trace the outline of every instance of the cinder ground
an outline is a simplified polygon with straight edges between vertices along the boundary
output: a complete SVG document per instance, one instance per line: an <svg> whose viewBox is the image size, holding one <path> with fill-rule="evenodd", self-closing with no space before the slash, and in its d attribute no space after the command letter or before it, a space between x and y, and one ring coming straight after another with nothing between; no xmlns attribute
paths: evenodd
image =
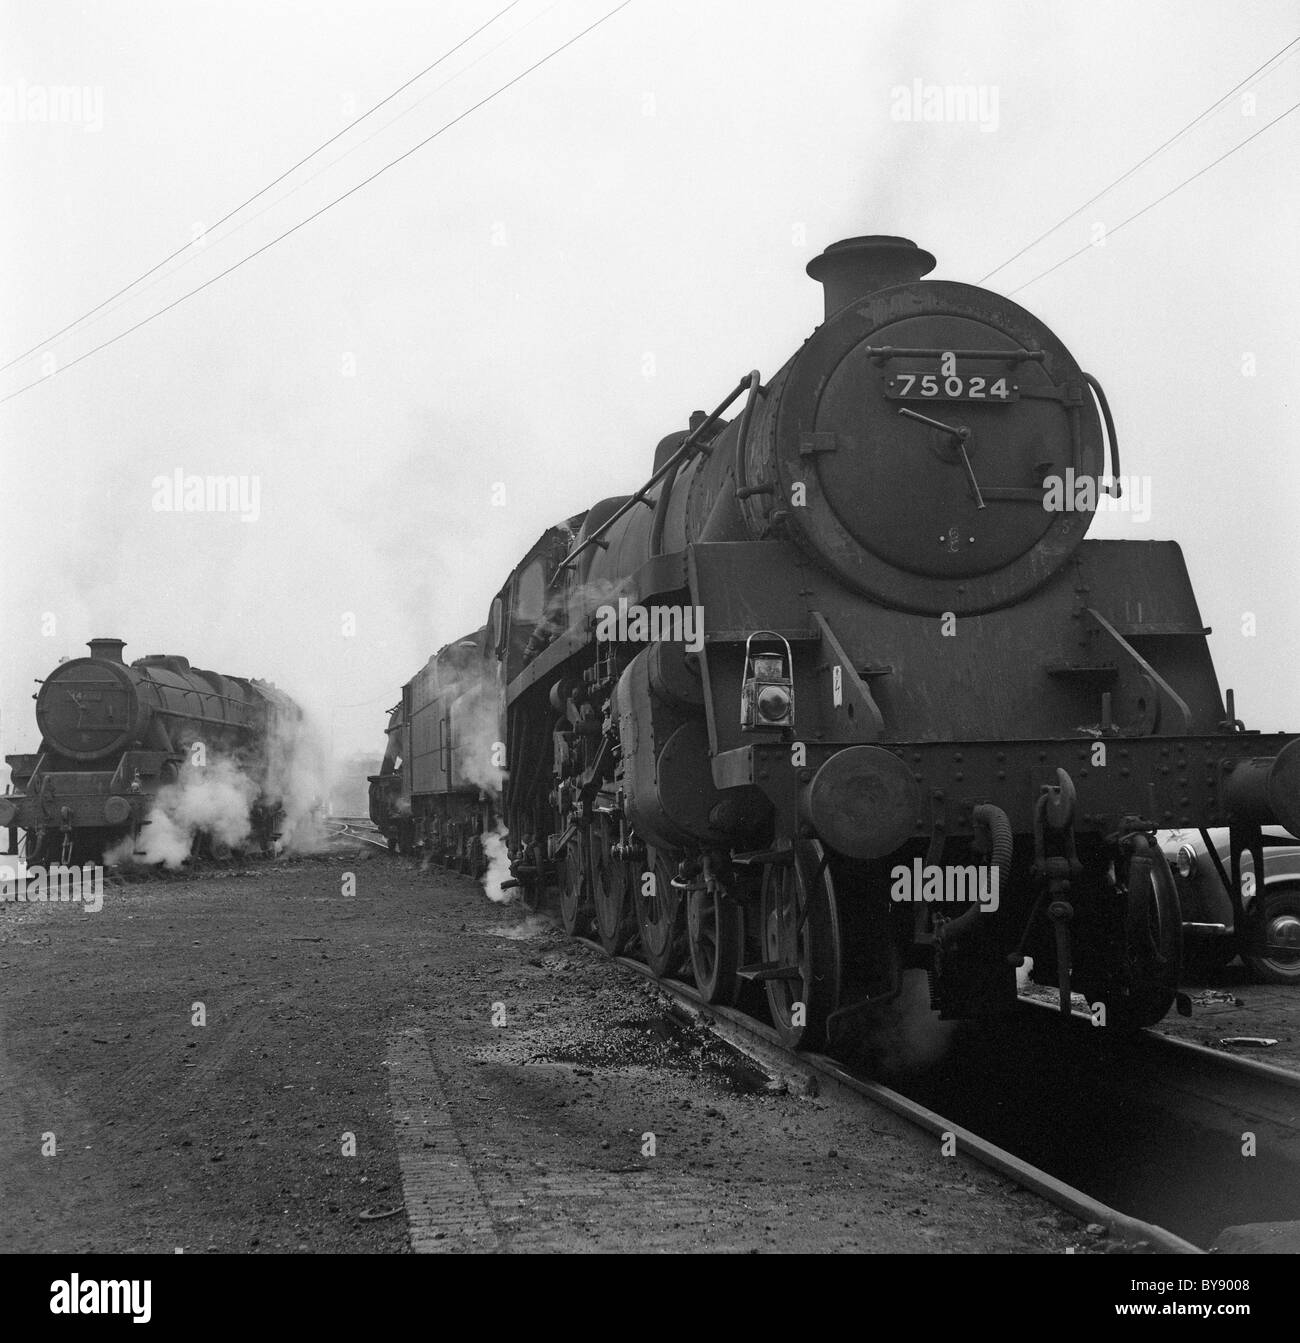
<svg viewBox="0 0 1300 1343"><path fill-rule="evenodd" d="M621 1250L1048 1252L1101 1248L1076 1222L886 1115L815 1096L768 1089L748 1061L677 1015L652 987L564 939L548 920L490 904L470 880L354 851L184 879L161 878L112 887L97 915L73 905L0 907L0 1249L7 1251L206 1251Z"/></svg>
<svg viewBox="0 0 1300 1343"><path fill-rule="evenodd" d="M1300 987L1255 983L1239 959L1225 969L1188 971L1182 986L1193 1002L1191 1017L1180 1017L1174 1010L1153 1029L1158 1033L1199 1044L1224 1054L1249 1059L1300 1073ZM1058 1000L1056 990L1036 985L1024 985L1022 993L1054 1006ZM1074 995L1075 1007L1085 1011L1086 1003L1082 995Z"/></svg>
<svg viewBox="0 0 1300 1343"><path fill-rule="evenodd" d="M1161 1033L1193 1041L1225 1053L1300 1072L1300 987L1254 983L1239 960L1225 969L1192 975L1184 988L1192 998L1193 1014L1189 1019L1172 1014L1156 1027ZM1225 1039L1275 1040L1275 1044L1224 1044Z"/></svg>

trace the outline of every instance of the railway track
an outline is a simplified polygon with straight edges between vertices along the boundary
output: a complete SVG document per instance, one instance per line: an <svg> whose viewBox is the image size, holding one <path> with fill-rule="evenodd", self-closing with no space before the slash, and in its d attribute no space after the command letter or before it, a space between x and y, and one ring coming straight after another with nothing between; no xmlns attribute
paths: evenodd
<svg viewBox="0 0 1300 1343"><path fill-rule="evenodd" d="M981 1133L938 1112L908 1094L861 1075L825 1055L790 1051L773 1028L737 1009L708 1004L691 985L678 980L657 978L646 964L626 956L609 957L597 941L583 938L572 939L622 968L650 981L672 1001L700 1020L723 1039L776 1077L814 1079L821 1094L833 1093L850 1103L866 1103L887 1109L936 1139L936 1146L950 1134L956 1141L956 1150L1085 1222L1105 1225L1112 1239L1137 1252L1200 1253L1200 1247L1166 1228L1131 1215L1073 1185L997 1143Z"/></svg>
<svg viewBox="0 0 1300 1343"><path fill-rule="evenodd" d="M332 828L331 837L368 844L386 852L390 851L388 843L376 829L367 821L363 821L357 818L329 818L328 823Z"/></svg>
<svg viewBox="0 0 1300 1343"><path fill-rule="evenodd" d="M977 1127L982 1134L1027 1161L1142 1220L1156 1223L1208 1250L1225 1226L1294 1221L1300 1208L1300 1075L1262 1062L1226 1054L1149 1030L1121 1038L1094 1029L1085 1014L1064 1022L1053 1012L1026 1000L1012 1029L975 1028L930 1074L901 1084L909 1096Z"/></svg>

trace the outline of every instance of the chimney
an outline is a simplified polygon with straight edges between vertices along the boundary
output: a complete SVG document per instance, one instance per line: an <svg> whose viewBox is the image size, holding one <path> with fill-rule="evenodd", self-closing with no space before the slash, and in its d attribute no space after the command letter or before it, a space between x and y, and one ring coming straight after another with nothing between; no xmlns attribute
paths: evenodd
<svg viewBox="0 0 1300 1343"><path fill-rule="evenodd" d="M885 235L870 235L847 239L834 243L807 264L807 273L823 285L826 318L880 289L918 280L936 266L936 258L907 238Z"/></svg>
<svg viewBox="0 0 1300 1343"><path fill-rule="evenodd" d="M88 644L91 658L119 663L124 663L122 651L125 646L125 641L114 638L99 638L90 640Z"/></svg>

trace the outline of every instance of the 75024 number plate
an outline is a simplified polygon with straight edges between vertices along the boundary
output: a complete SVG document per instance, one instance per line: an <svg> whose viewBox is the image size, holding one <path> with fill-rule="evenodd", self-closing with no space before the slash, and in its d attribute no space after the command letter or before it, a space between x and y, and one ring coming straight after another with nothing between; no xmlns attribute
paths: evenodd
<svg viewBox="0 0 1300 1343"><path fill-rule="evenodd" d="M885 395L892 399L922 401L981 401L997 403L1015 402L1020 398L1018 388L1005 376L994 378L982 375L945 375L934 373L897 373L886 380Z"/></svg>

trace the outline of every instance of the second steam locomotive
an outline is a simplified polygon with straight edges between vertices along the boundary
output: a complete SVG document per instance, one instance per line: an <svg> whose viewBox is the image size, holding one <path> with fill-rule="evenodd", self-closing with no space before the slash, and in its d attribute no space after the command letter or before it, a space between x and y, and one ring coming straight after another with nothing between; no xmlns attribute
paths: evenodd
<svg viewBox="0 0 1300 1343"><path fill-rule="evenodd" d="M386 749L379 773L369 777L370 819L387 838L390 848L399 853L420 853L481 879L486 868L485 835L493 829L493 797L501 782L501 758L493 762L492 741L497 735L498 708L494 686L485 675L482 644L485 630L442 648L402 689L401 699L390 712Z"/></svg>
<svg viewBox="0 0 1300 1343"><path fill-rule="evenodd" d="M749 373L717 408L660 441L648 482L548 531L508 577L483 631L463 642L457 676L431 698L451 709L475 677L497 704L505 772L495 807L508 830L514 880L536 895L554 885L569 932L593 930L611 953L634 947L661 976L688 968L707 1000L733 1003L746 981L763 985L772 1021L791 1045L821 1046L897 997L906 968L929 972L933 1006L947 1019L998 1014L1016 1004L1016 967L1031 958L1034 979L1058 988L1063 1012L1080 991L1111 1028L1153 1024L1175 1004L1182 951L1178 891L1155 835L1161 828L1229 826L1228 881L1241 927L1251 926L1239 893L1251 865L1262 871L1261 823L1300 832L1300 742L1246 730L1220 692L1193 590L1177 543L1085 539L1104 480L1121 480L1114 424L1102 389L1043 322L1005 297L967 284L923 280L935 258L905 239L872 235L835 243L807 267L825 289L825 320L772 378ZM374 782L384 802L375 819L404 845L444 844L452 814L483 831L492 790L443 770L459 749L453 713L434 713L420 745L390 746L390 764L433 752L443 771L416 801L390 768ZM412 683L390 729L400 743L419 720Z"/></svg>
<svg viewBox="0 0 1300 1343"><path fill-rule="evenodd" d="M14 793L0 797L0 826L22 833L21 846L10 846L30 863L99 862L109 850L138 839L151 820L158 793L181 781L184 768L198 759L227 762L246 779L253 794L248 843L268 853L278 837L283 814L279 786L302 714L292 699L270 683L199 670L178 655L150 655L125 664L122 639L100 638L89 641L90 656L63 661L44 679L35 700L41 739L39 752L7 756ZM230 847L223 838L199 831L193 838L211 856L226 857Z"/></svg>

